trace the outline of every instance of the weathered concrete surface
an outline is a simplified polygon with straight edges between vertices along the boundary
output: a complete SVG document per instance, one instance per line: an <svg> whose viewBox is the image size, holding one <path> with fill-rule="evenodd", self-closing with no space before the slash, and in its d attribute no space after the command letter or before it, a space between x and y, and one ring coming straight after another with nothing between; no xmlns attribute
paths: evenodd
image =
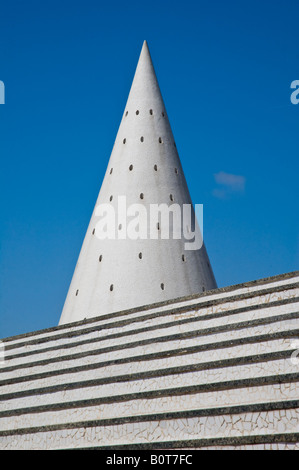
<svg viewBox="0 0 299 470"><path fill-rule="evenodd" d="M123 448L127 449L190 448L249 448L297 449L299 440L299 367L297 363L299 330L299 273L295 272L262 280L210 291L202 294L145 306L5 339L5 363L0 369L0 449Z"/></svg>

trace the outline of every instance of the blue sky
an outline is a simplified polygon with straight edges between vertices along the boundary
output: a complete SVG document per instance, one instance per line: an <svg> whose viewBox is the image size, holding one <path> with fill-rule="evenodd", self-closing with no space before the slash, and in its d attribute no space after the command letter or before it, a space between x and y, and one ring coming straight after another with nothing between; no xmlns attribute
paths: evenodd
<svg viewBox="0 0 299 470"><path fill-rule="evenodd" d="M291 82L299 79L298 1L289 0L237 1L230 0L125 2L115 1L13 1L0 3L0 79L5 83L6 103L0 106L1 208L0 233L0 338L58 325L58 322L79 252L106 168L130 88L143 41L147 39L193 202L204 205L204 237L218 285L226 286L299 269L298 180L299 106L291 103Z"/></svg>

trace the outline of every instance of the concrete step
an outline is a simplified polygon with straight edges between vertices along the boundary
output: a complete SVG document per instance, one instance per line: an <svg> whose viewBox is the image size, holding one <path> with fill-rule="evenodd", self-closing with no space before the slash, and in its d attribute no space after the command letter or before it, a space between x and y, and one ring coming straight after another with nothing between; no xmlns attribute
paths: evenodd
<svg viewBox="0 0 299 470"><path fill-rule="evenodd" d="M298 409L293 402L280 404L269 404L260 408L259 404L252 408L248 408L244 411L239 407L231 407L207 410L196 410L154 416L122 418L115 420L101 420L95 419L90 422L65 424L59 425L20 429L0 432L0 449L39 449L42 445L44 449L93 448L112 449L117 450L122 448L143 449L203 447L209 445L229 445L284 442L291 443L298 442Z"/></svg>
<svg viewBox="0 0 299 470"><path fill-rule="evenodd" d="M295 341L299 336L299 272L210 292L201 295L104 316L90 320L5 339L5 364L0 369L0 448L4 449L123 448L157 449L206 448L229 446L247 447L277 445L288 447L298 445L299 372L297 364L290 359L296 348Z"/></svg>
<svg viewBox="0 0 299 470"><path fill-rule="evenodd" d="M34 345L44 341L56 340L60 337L72 337L82 333L91 331L111 324L116 326L116 322L126 322L132 323L137 321L150 315L163 316L174 313L184 313L184 310L190 311L190 306L194 309L198 310L202 308L211 308L216 307L220 304L225 302L228 309L230 308L229 303L240 300L247 301L259 295L261 296L273 293L274 295L273 300L280 300L287 297L287 290L299 287L299 272L295 272L260 280L203 293L198 296L193 296L189 299L180 299L169 302L160 303L155 306L152 305L127 311L115 313L89 320L56 327L38 331L3 339L7 349L15 346L19 346L29 345L32 341ZM125 326L123 323L119 326Z"/></svg>
<svg viewBox="0 0 299 470"><path fill-rule="evenodd" d="M105 342L112 346L114 344L124 344L128 342L128 337L145 338L164 336L179 332L184 332L199 329L217 328L229 323L233 325L242 322L248 322L262 318L273 317L294 312L299 311L299 287L295 289L288 290L289 297L273 302L271 298L267 298L267 303L261 304L261 298L255 299L255 304L240 308L239 303L233 308L227 309L226 305L221 305L216 313L206 311L206 309L200 311L193 309L178 315L173 312L166 317L156 317L135 323L117 326L114 323L107 325L102 329L94 329L71 338L66 334L50 341L37 343L31 342L16 346L5 345L5 350L6 360L20 359L24 362L32 360L29 356L45 353L50 356L52 352L60 348L68 351L83 345L95 347L100 344L105 345Z"/></svg>

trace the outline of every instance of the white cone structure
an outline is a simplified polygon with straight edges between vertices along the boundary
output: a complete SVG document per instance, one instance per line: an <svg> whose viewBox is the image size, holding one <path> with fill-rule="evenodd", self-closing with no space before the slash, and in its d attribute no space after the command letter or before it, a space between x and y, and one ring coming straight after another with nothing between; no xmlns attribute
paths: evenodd
<svg viewBox="0 0 299 470"><path fill-rule="evenodd" d="M128 235L128 230L140 214L137 207L143 207L149 215L150 207L159 204L165 204L169 207L177 203L182 209L184 205L191 205L191 200L149 52L147 43L144 42L132 86L104 179L82 247L69 290L59 324L63 324L155 303L200 293L217 287L204 244L199 250L186 249L186 241L183 237L162 239L163 219L157 219L153 225L149 223L146 237L140 229L141 225L135 226L133 237ZM101 219L97 211L103 204L107 204L116 212L115 238L98 239L100 232L98 223ZM137 213L127 217L125 212L120 206L120 201L127 210L136 204Z"/></svg>

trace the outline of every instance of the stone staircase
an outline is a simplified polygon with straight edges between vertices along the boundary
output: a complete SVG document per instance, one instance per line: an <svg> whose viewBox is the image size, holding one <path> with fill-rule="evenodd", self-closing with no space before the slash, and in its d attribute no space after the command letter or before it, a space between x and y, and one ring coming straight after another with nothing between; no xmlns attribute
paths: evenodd
<svg viewBox="0 0 299 470"><path fill-rule="evenodd" d="M299 362L297 353L299 336L299 271L274 277L218 289L194 296L101 316L88 320L3 339L5 350L5 362L0 368L0 449L207 449L299 448Z"/></svg>

